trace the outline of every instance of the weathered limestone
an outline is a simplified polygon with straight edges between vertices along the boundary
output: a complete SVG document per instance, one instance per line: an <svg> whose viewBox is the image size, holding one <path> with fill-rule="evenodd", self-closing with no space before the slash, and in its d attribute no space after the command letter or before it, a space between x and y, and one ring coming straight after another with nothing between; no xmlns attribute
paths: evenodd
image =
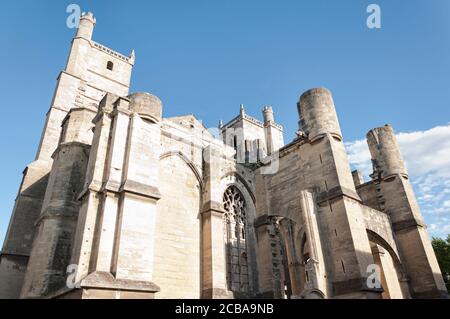
<svg viewBox="0 0 450 319"><path fill-rule="evenodd" d="M283 127L275 122L272 108L268 106L264 107L263 111L264 123L246 114L243 104L241 106L239 115L224 125L222 123L219 128L222 141L236 150L236 159L238 163L246 163L255 164L265 156L275 152L284 145L283 132Z"/></svg>
<svg viewBox="0 0 450 319"><path fill-rule="evenodd" d="M23 177L15 203L9 226L6 235L1 254L0 259L0 298L18 298L21 290L32 245L34 234L34 223L40 214L48 180L51 163L47 161L42 161L38 160L31 163L23 172Z"/></svg>
<svg viewBox="0 0 450 319"><path fill-rule="evenodd" d="M385 249L378 245L374 244L372 247L372 251L374 258L375 263L380 267L381 271L381 283L384 290L382 294L383 299L402 299L406 297L403 294L401 285L400 284L400 280L396 271L394 262L387 251L386 253Z"/></svg>
<svg viewBox="0 0 450 319"><path fill-rule="evenodd" d="M53 154L57 148L60 141L61 127L63 121L72 108L87 107L98 104L105 92L111 92L123 96L128 94L131 73L134 62L134 52L128 58L93 41L92 36L95 20L92 13L85 13L80 20L80 26L74 39L65 70L58 76L57 84L42 134L35 161L28 165L24 172L22 183L15 204L9 228L2 250L2 256L0 262L0 275L8 278L8 285L0 285L0 296L14 298L18 297L23 283L24 271L29 259L33 239L35 235L35 224L41 212L49 175L52 168ZM109 61L113 63L114 69L109 71L106 67Z"/></svg>
<svg viewBox="0 0 450 319"><path fill-rule="evenodd" d="M199 257L201 249L201 222L200 205L202 184L193 170L179 154L164 154L160 160L159 166L160 174L158 187L161 193L161 199L158 201L155 230L154 271L153 279L161 289L155 298L200 298L201 292L201 261Z"/></svg>
<svg viewBox="0 0 450 319"><path fill-rule="evenodd" d="M353 171L352 170L352 175L355 186L356 187L360 186L360 185L364 184L364 179L361 172L357 170Z"/></svg>
<svg viewBox="0 0 450 319"><path fill-rule="evenodd" d="M264 126L266 146L267 148L267 154L269 155L278 150L284 145L283 130L281 126L275 123L274 117L273 110L271 106L265 106L263 109Z"/></svg>
<svg viewBox="0 0 450 319"><path fill-rule="evenodd" d="M390 125L371 130L367 135L368 143L374 165L373 177L379 184L378 197L382 210L390 216L400 254L408 274L415 274L410 277L410 281L413 297L424 298L436 298L447 295L445 285L433 250L415 197L393 129Z"/></svg>
<svg viewBox="0 0 450 319"><path fill-rule="evenodd" d="M328 244L325 250L328 257L327 263L329 273L327 277L333 281L333 296L346 297L354 296L368 298L378 297L378 292L365 286L367 266L374 263L366 233L362 211L359 205L360 200L356 192L348 161L342 140L342 136L330 92L325 89L313 89L304 93L300 98L299 107L301 127L308 137L311 144L310 152L320 164L322 181L318 180L313 185L319 189L317 196L318 213Z"/></svg>
<svg viewBox="0 0 450 319"><path fill-rule="evenodd" d="M226 263L224 233L225 233L224 224L224 218L223 214L225 213L222 202L222 195L218 189L221 176L221 168L222 164L219 150L211 145L204 150L204 182L205 188L202 201L202 262L203 266L202 273L202 298L226 298L230 296L227 291L226 276Z"/></svg>
<svg viewBox="0 0 450 319"><path fill-rule="evenodd" d="M298 104L298 110L300 117L299 126L308 136L313 143L315 139L322 137L328 133L342 139L342 135L332 97L330 92L323 88L315 88L307 91L303 93Z"/></svg>
<svg viewBox="0 0 450 319"><path fill-rule="evenodd" d="M265 215L259 217L255 223L258 247L257 248L257 257L259 280L259 290L257 294L257 298L270 299L281 299L285 298L285 285L283 268L282 243L279 234L279 230L276 218Z"/></svg>
<svg viewBox="0 0 450 319"><path fill-rule="evenodd" d="M54 160L45 195L41 213L36 223L36 230L27 270L22 289L21 296L25 298L41 297L51 293L65 286L66 269L70 258L72 241L76 228L76 223L80 206L78 200L78 195L82 190L92 136L90 120L95 111L88 108L73 108L63 122L63 129L60 144L54 155Z"/></svg>
<svg viewBox="0 0 450 319"><path fill-rule="evenodd" d="M73 41L66 69L60 74L36 159L25 171L0 259L0 298L199 298L401 298L446 297L445 288L393 131L389 126L372 130L367 137L374 164L372 179L366 183L359 172L351 172L331 93L325 88L311 89L301 95L298 105L300 127L294 140L283 147L283 128L275 122L271 106L263 109L263 123L247 114L242 105L238 116L220 128L220 137L215 138L194 115L162 118L162 101L150 93L128 93L135 52L126 57L91 40L96 19L88 12L81 17L79 30ZM374 286L370 284L372 270L377 264L381 270Z"/></svg>
<svg viewBox="0 0 450 319"><path fill-rule="evenodd" d="M81 282L81 289L89 292L93 288L111 289L115 291L128 290L153 299L153 292L160 290L153 282L154 231L156 214L156 204L160 197L158 187L159 163L160 118L153 117L151 122L140 117L138 111L153 113L153 108L161 108L160 102L151 104L149 97L154 101L160 101L146 93L137 93L125 99L112 95L107 95L100 105L99 113L94 120L96 124L93 146L88 167L87 180L74 248L71 261L79 267L76 276L76 282ZM91 284L94 277L95 287ZM110 141L111 147L105 147ZM139 105L134 105L136 100Z"/></svg>
<svg viewBox="0 0 450 319"><path fill-rule="evenodd" d="M326 279L325 261L324 259L317 215L316 205L312 193L308 191L302 191L300 200L301 206L302 219L305 230L305 236L310 239L307 241L309 254L309 258L306 262L312 266L313 270L309 272L310 282L311 282L308 288L312 289L316 289L322 292L326 298L329 294Z"/></svg>
<svg viewBox="0 0 450 319"><path fill-rule="evenodd" d="M295 227L295 223L288 219L283 219L278 222L280 232L283 239L282 243L284 250L284 262L285 276L289 278L288 282L286 284L287 290L294 296L300 296L306 286L301 284L306 282L306 272L305 265L301 261L302 257L298 255L298 251L296 250L295 235L296 230ZM316 264L316 261L309 258L312 263ZM316 286L316 282L312 285Z"/></svg>

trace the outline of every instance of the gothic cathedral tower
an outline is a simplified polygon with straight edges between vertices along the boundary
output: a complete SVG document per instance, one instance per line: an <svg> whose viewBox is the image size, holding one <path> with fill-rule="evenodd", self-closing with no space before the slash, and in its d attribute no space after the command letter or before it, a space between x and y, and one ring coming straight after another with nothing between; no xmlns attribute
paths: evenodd
<svg viewBox="0 0 450 319"><path fill-rule="evenodd" d="M46 261L68 249L72 238L75 219L73 215L78 213L78 203L74 195L77 191L76 185L71 184L70 175L84 174L85 169L79 160L83 158L83 154L92 142L92 120L96 113L100 100L108 93L124 96L128 95L131 75L134 63L134 51L127 57L91 40L96 20L91 12L81 14L78 31L72 41L72 45L66 67L58 76L56 88L50 108L47 114L45 125L35 160L28 165L23 173L23 179L17 197L1 255L0 268L0 298L18 298L23 284L25 289L22 293L31 297L35 294L40 294L51 288L53 283L65 279L65 269ZM47 274L37 282L33 281L33 273L25 274L28 263L33 263L35 271ZM71 169L49 174L56 162L65 162ZM73 210L62 213L57 209L61 200ZM40 260L29 260L32 249L39 250ZM72 159L69 163L63 159ZM47 191L50 187L55 191ZM58 230L53 232L48 229Z"/></svg>

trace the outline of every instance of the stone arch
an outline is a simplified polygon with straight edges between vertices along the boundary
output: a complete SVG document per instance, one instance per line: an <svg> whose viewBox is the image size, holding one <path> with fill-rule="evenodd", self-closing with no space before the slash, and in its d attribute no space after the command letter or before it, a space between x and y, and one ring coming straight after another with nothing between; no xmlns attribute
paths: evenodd
<svg viewBox="0 0 450 319"><path fill-rule="evenodd" d="M188 158L183 152L179 151L170 151L165 153L164 153L160 156L160 160L162 160L171 156L177 156L181 158L188 166L192 171L196 177L199 183L201 192L204 189L203 180L201 175L199 171L195 165Z"/></svg>
<svg viewBox="0 0 450 319"><path fill-rule="evenodd" d="M384 290L383 295L382 293L383 298L393 298L397 299L402 298L408 298L410 295L409 286L406 280L407 276L400 259L397 253L388 241L375 231L368 229L366 229L369 241L371 245L372 253L375 263L381 267L382 274L381 275L381 279ZM385 256L385 251L387 252L387 256Z"/></svg>
<svg viewBox="0 0 450 319"><path fill-rule="evenodd" d="M325 296L323 292L318 289L314 289L306 289L301 293L300 298L303 299L325 299Z"/></svg>
<svg viewBox="0 0 450 319"><path fill-rule="evenodd" d="M397 254L391 245L380 235L374 231L369 229L366 229L366 230L369 240L379 245L388 251L394 261L396 266L400 269L397 269L403 273L404 272L402 268L401 262Z"/></svg>
<svg viewBox="0 0 450 319"><path fill-rule="evenodd" d="M225 174L221 177L221 180L223 180L230 176L234 177L237 180L243 185L250 196L254 205L256 202L256 198L250 186L246 180L238 173L234 171L233 172L229 172Z"/></svg>
<svg viewBox="0 0 450 319"><path fill-rule="evenodd" d="M158 202L155 226L154 270L153 277L154 282L160 286L161 290L155 297L160 298L200 298L201 288L201 217L200 213L201 193L201 184L193 168L182 154L175 152L165 154L159 162L159 189L162 197Z"/></svg>

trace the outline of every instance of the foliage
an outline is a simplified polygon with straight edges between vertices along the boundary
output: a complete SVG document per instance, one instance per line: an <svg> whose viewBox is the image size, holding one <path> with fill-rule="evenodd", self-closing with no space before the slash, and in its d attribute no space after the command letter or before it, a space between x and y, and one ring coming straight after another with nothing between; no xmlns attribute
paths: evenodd
<svg viewBox="0 0 450 319"><path fill-rule="evenodd" d="M450 233L445 240L441 238L432 238L432 245L436 255L444 280L446 284L447 289L450 293Z"/></svg>

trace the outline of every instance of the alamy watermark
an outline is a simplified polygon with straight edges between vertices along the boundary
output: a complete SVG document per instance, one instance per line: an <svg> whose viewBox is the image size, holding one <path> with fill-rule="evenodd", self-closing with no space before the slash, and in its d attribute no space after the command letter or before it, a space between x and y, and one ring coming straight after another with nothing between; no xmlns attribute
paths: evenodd
<svg viewBox="0 0 450 319"><path fill-rule="evenodd" d="M78 282L76 281L77 277L78 265L76 264L69 264L66 270L67 275L66 284L67 288L71 289L76 288L80 288L81 286L80 282Z"/></svg>
<svg viewBox="0 0 450 319"><path fill-rule="evenodd" d="M369 289L378 289L382 288L381 283L381 268L379 265L375 264L369 264L366 271L369 274L367 278L366 284Z"/></svg>
<svg viewBox="0 0 450 319"><path fill-rule="evenodd" d="M66 20L66 24L68 28L72 29L74 28L78 28L81 15L81 7L77 4L69 4L66 9L66 12L70 14L69 15Z"/></svg>
<svg viewBox="0 0 450 319"><path fill-rule="evenodd" d="M366 23L368 28L371 29L380 29L381 27L381 7L377 4L369 4L367 8L367 13L371 13L370 14L367 18Z"/></svg>

